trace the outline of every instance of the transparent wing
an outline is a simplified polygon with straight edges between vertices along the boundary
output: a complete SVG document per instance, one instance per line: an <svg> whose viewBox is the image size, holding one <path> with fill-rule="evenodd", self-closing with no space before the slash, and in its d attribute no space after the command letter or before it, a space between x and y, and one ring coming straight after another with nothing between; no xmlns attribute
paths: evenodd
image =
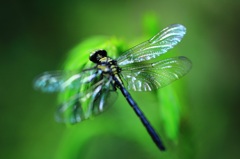
<svg viewBox="0 0 240 159"><path fill-rule="evenodd" d="M88 70L82 71L81 73L74 71L52 71L46 72L38 76L34 81L34 88L43 92L50 92L48 93L55 92L59 92L64 91L64 90L69 88L74 89L79 89L79 88L83 82L84 83L90 81L96 77L97 75L98 74L94 73L98 71L95 69L90 69Z"/></svg>
<svg viewBox="0 0 240 159"><path fill-rule="evenodd" d="M127 89L135 91L150 91L155 90L161 87L163 87L180 78L186 74L187 73L188 73L191 68L191 61L185 57L181 56L179 57L169 58L153 63L146 64L146 63L140 64L142 63L131 65L126 65L129 67L123 67L122 70L122 76L126 83L126 85Z"/></svg>
<svg viewBox="0 0 240 159"><path fill-rule="evenodd" d="M67 123L72 124L83 121L84 120L97 115L105 111L111 104L113 102L116 100L117 95L116 91L111 82L112 80L108 78L104 77L103 79L97 82L95 81L91 82L91 83L88 88L86 88L83 93L82 91L72 97L67 101L61 105L58 109L56 113L56 120L59 122Z"/></svg>
<svg viewBox="0 0 240 159"><path fill-rule="evenodd" d="M133 63L138 62L149 60L157 57L165 53L170 49L174 47L177 43L181 41L186 32L186 28L182 25L178 24L173 24L164 29L156 35L149 40L138 45L127 51L121 56L117 59L119 67L120 66L121 66Z"/></svg>

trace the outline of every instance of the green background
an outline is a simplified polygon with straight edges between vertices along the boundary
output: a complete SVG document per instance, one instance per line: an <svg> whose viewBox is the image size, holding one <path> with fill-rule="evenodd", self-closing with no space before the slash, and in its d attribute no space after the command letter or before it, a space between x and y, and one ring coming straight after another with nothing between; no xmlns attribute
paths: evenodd
<svg viewBox="0 0 240 159"><path fill-rule="evenodd" d="M1 22L0 29L0 69L1 73L0 84L0 122L1 126L0 135L0 158L13 159L17 158L28 159L79 158L84 159L107 158L157 158L206 159L210 158L227 159L239 157L239 88L239 33L240 24L239 13L240 1L235 0L211 0L193 1L189 0L179 1L168 0L124 1L112 1L108 0L96 1L42 1L38 0L32 1L21 1L14 0L5 2L0 5L0 18ZM168 152L159 152L141 124L131 109L124 100L119 92L119 97L114 106L101 116L74 126L69 127L56 123L53 117L56 107L56 95L38 93L32 87L33 78L40 73L49 70L56 70L62 68L63 64L69 56L68 52L90 37L101 35L120 38L125 43L122 48L128 48L157 33L156 32L173 23L179 23L185 25L187 29L187 34L171 56L180 55L187 56L193 62L193 68L187 76L171 85L159 91L170 95L162 99L156 97L156 93L131 93L139 105L161 136L168 148ZM184 103L179 124L179 131L175 130L167 131L163 116L159 113L162 107L160 103L166 101L174 93L170 87L177 91L173 103L177 101L176 95L180 103Z"/></svg>

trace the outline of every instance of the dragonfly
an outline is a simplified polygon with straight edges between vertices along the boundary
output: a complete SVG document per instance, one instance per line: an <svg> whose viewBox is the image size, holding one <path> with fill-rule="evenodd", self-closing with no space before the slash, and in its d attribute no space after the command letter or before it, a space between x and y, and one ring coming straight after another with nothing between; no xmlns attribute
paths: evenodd
<svg viewBox="0 0 240 159"><path fill-rule="evenodd" d="M167 27L148 40L124 52L118 58L114 59L108 56L106 50L97 50L90 54L89 60L93 63L93 67L87 68L80 71L52 71L46 72L37 77L34 82L34 87L39 90L45 92L66 92L71 90L71 93L68 93L69 98L60 105L57 110L57 120L61 122L73 124L77 123L95 116L107 110L108 107L111 106L116 97L117 90L120 90L128 103L133 109L136 114L139 118L156 145L161 150L165 150L165 146L159 136L141 110L136 102L129 93L129 91L153 91L163 87L184 76L190 71L192 63L187 57L181 56L168 58L152 62L152 60L166 53L170 49L180 42L186 32L186 28L180 24L174 24Z"/></svg>

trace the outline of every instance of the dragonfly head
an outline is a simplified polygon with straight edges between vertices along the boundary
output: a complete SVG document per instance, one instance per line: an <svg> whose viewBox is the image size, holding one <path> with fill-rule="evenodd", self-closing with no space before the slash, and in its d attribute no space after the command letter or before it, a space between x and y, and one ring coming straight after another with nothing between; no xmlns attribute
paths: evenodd
<svg viewBox="0 0 240 159"><path fill-rule="evenodd" d="M89 59L93 62L96 63L98 63L100 59L107 56L107 54L106 50L98 50L96 51L90 55Z"/></svg>

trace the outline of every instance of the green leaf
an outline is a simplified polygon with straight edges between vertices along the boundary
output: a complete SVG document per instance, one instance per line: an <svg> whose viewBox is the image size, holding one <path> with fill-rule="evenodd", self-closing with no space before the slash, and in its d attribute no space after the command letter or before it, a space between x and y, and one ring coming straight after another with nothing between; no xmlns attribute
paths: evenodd
<svg viewBox="0 0 240 159"><path fill-rule="evenodd" d="M114 58L122 51L124 46L122 41L117 39L113 37L96 36L85 40L74 48L67 54L67 58L63 66L63 70L67 70L71 71L80 70L84 68L88 68L93 66L93 63L89 59L89 55L95 51L101 49L105 49L108 53L108 55ZM90 122L85 125L84 126L84 122L80 124L86 128L83 130L77 125L72 126L68 125L68 129L66 129L56 156L57 159L63 158L77 158L80 152L79 150L85 143L85 141L88 141L94 136L102 134L104 132L110 132L113 125L107 125L107 123L103 126L96 123L92 123ZM58 99L58 103L62 103L70 98L77 92L70 89L63 92L59 94ZM64 112L64 115L67 119L71 113L70 111ZM93 131L86 131L91 130Z"/></svg>

